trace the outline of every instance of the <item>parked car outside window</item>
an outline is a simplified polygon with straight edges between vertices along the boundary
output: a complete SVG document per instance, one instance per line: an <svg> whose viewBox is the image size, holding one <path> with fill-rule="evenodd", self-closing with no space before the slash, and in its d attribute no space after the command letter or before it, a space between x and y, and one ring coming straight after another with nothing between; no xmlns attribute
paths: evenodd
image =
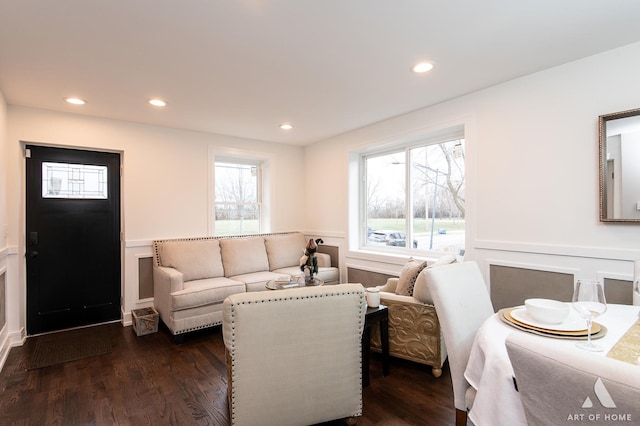
<svg viewBox="0 0 640 426"><path fill-rule="evenodd" d="M392 231L373 231L368 238L369 242L375 245L379 245L396 246L405 247L406 243L406 235L404 232ZM413 240L413 248L417 248L418 243L417 240Z"/></svg>

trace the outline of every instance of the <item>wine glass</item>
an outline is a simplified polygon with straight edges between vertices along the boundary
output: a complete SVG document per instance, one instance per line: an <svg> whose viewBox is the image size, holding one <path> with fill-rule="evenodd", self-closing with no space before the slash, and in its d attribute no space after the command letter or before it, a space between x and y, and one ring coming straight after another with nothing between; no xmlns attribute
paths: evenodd
<svg viewBox="0 0 640 426"><path fill-rule="evenodd" d="M575 345L582 349L595 352L602 351L603 348L592 343L591 338L592 323L594 318L604 313L607 309L603 285L601 282L593 280L578 280L575 285L572 301L572 305L579 315L587 320L587 329L588 333L586 342L580 342Z"/></svg>

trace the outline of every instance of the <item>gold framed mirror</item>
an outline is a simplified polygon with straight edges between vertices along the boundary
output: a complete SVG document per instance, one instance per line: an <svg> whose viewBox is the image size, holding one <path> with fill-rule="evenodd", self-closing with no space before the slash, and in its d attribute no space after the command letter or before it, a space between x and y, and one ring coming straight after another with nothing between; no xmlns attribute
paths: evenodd
<svg viewBox="0 0 640 426"><path fill-rule="evenodd" d="M634 109L599 116L599 179L600 201L600 222L621 222L625 223L640 222L640 109Z"/></svg>

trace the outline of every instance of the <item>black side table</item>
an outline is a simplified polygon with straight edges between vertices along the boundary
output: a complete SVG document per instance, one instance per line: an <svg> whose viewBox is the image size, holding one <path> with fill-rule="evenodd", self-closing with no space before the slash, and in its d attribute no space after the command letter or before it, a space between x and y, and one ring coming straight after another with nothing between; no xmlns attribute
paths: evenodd
<svg viewBox="0 0 640 426"><path fill-rule="evenodd" d="M365 317L365 322L362 339L362 365L363 387L370 385L369 373L370 351L370 329L372 325L379 324L380 328L383 368L383 375L386 376L389 374L389 355L388 332L388 307L384 305L374 308L368 307Z"/></svg>

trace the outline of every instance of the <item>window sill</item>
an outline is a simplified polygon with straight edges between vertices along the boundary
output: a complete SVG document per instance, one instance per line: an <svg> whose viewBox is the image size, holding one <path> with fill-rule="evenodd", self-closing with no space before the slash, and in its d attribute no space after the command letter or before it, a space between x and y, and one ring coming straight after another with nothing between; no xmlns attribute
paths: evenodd
<svg viewBox="0 0 640 426"><path fill-rule="evenodd" d="M430 262L437 260L438 256L429 256L417 255L409 253L392 253L369 250L360 249L356 250L351 250L347 251L346 256L347 259L370 261L378 262L391 265L399 265L404 266L409 258L413 258Z"/></svg>

